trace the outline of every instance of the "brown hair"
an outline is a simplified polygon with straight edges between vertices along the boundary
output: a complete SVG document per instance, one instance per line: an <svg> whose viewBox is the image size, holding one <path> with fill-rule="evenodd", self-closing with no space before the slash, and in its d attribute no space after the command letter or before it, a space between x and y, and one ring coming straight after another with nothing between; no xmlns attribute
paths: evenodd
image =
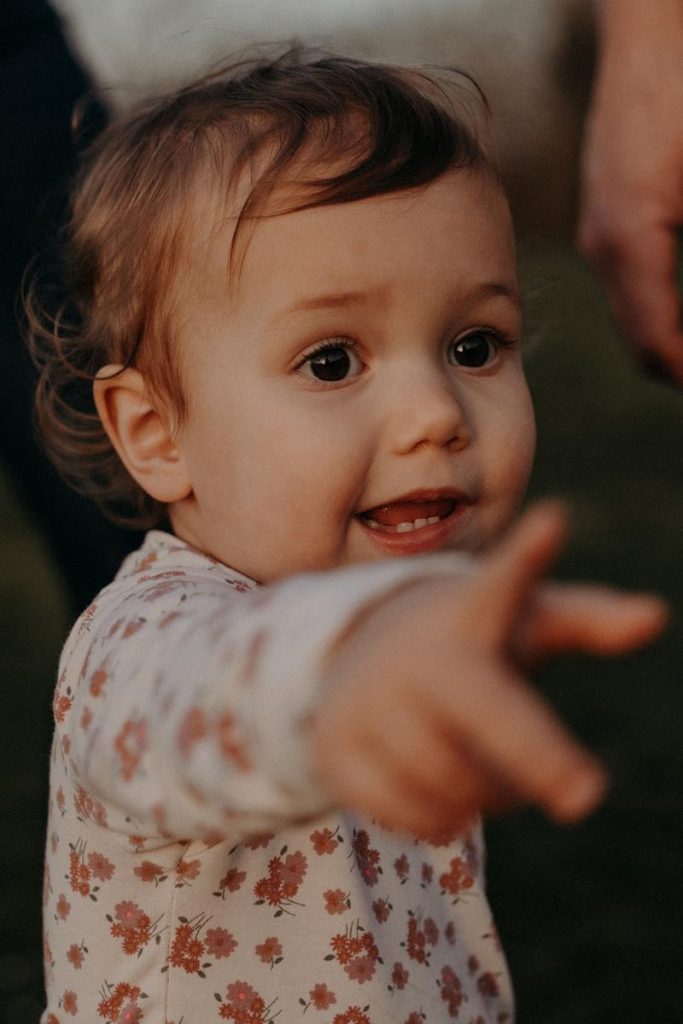
<svg viewBox="0 0 683 1024"><path fill-rule="evenodd" d="M299 201L286 211L346 202L425 185L452 168L472 168L496 176L495 166L481 140L482 110L488 115L486 100L467 74L443 70L437 73L328 56L321 58L297 47L276 59L235 63L161 100L138 108L109 124L86 152L74 187L63 249L60 294L69 296L67 302L52 303L35 275L25 298L31 346L40 371L36 402L37 422L50 456L68 482L97 501L112 518L132 526L152 527L165 517L165 508L146 494L128 474L111 445L93 406L92 381L98 370L112 362L140 368L154 392L169 400L176 423L181 423L186 411L178 368L172 284L177 282L192 188L201 172L220 184L226 196L247 166L255 179L237 217L228 267L237 274L240 253L237 243L246 223L267 215L266 201L296 168Z"/></svg>

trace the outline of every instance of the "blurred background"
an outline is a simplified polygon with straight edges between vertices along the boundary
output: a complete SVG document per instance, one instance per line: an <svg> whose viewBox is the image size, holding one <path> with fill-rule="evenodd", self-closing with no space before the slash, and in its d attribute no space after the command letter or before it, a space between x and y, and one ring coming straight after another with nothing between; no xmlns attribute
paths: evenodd
<svg viewBox="0 0 683 1024"><path fill-rule="evenodd" d="M489 888L518 993L520 1024L627 1024L680 1020L683 1001L680 876L683 863L681 629L683 530L683 395L638 374L610 325L601 291L573 248L580 136L594 64L595 42L588 5L567 0L257 0L247 4L201 0L60 0L53 15L43 0L4 0L9 31L0 53L1 221L0 373L2 380L0 471L0 730L0 826L4 859L0 879L0 1024L36 1024L42 1008L40 900L52 690L58 653L73 615L110 575L127 542L110 533L88 506L65 495L30 445L30 375L16 336L15 299L22 267L60 219L60 190L73 156L69 140L70 112L81 94L96 87L100 108L91 104L93 123L140 97L181 82L253 41L300 40L362 57L456 65L474 74L486 90L494 110L501 161L519 233L521 273L527 308L528 372L538 415L540 446L530 494L565 496L573 512L573 537L558 569L559 575L658 591L673 604L673 620L665 639L646 652L611 664L578 657L542 672L538 684L582 738L605 759L613 786L602 809L578 828L558 829L528 811L489 824Z"/></svg>

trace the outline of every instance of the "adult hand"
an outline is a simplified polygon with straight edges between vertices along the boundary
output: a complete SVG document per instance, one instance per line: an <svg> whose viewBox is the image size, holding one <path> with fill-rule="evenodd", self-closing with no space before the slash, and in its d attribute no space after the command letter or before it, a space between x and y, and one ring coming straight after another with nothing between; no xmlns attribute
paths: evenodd
<svg viewBox="0 0 683 1024"><path fill-rule="evenodd" d="M659 0L656 6L630 0L604 1L599 8L602 43L602 54L587 125L583 158L583 192L578 245L602 280L616 325L643 364L683 385L683 319L677 282L678 232L683 225L683 3L679 0Z"/></svg>

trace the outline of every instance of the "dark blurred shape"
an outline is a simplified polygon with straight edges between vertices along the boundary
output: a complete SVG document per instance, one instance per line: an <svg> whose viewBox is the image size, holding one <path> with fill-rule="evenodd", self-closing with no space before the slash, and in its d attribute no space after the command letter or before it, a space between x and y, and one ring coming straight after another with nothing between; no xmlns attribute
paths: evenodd
<svg viewBox="0 0 683 1024"><path fill-rule="evenodd" d="M110 525L95 506L66 488L34 439L32 408L35 375L20 331L19 294L23 272L35 253L54 244L65 214L66 186L77 156L71 126L76 111L81 141L105 123L105 110L93 97L91 84L67 47L58 17L44 0L4 0L0 17L0 120L0 238L0 379L3 385L0 406L0 453L29 512L44 533L62 569L74 610L81 610L111 578L124 555L139 543L137 535Z"/></svg>

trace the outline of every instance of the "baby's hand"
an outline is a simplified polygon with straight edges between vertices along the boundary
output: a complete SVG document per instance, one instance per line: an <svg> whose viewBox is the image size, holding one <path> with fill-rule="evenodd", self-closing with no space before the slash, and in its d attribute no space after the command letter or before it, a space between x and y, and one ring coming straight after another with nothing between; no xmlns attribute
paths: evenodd
<svg viewBox="0 0 683 1024"><path fill-rule="evenodd" d="M337 802L400 830L424 834L463 825L475 813L522 801L538 802L557 821L571 821L586 815L599 800L605 787L605 774L594 758L582 749L526 681L522 667L550 655L572 651L617 655L647 642L660 632L667 618L664 604L654 596L624 595L606 588L542 583L541 578L562 547L566 531L564 511L553 502L528 511L504 542L467 578L442 578L409 584L359 621L338 647L329 664L328 693L312 724L314 755L323 778Z"/></svg>

